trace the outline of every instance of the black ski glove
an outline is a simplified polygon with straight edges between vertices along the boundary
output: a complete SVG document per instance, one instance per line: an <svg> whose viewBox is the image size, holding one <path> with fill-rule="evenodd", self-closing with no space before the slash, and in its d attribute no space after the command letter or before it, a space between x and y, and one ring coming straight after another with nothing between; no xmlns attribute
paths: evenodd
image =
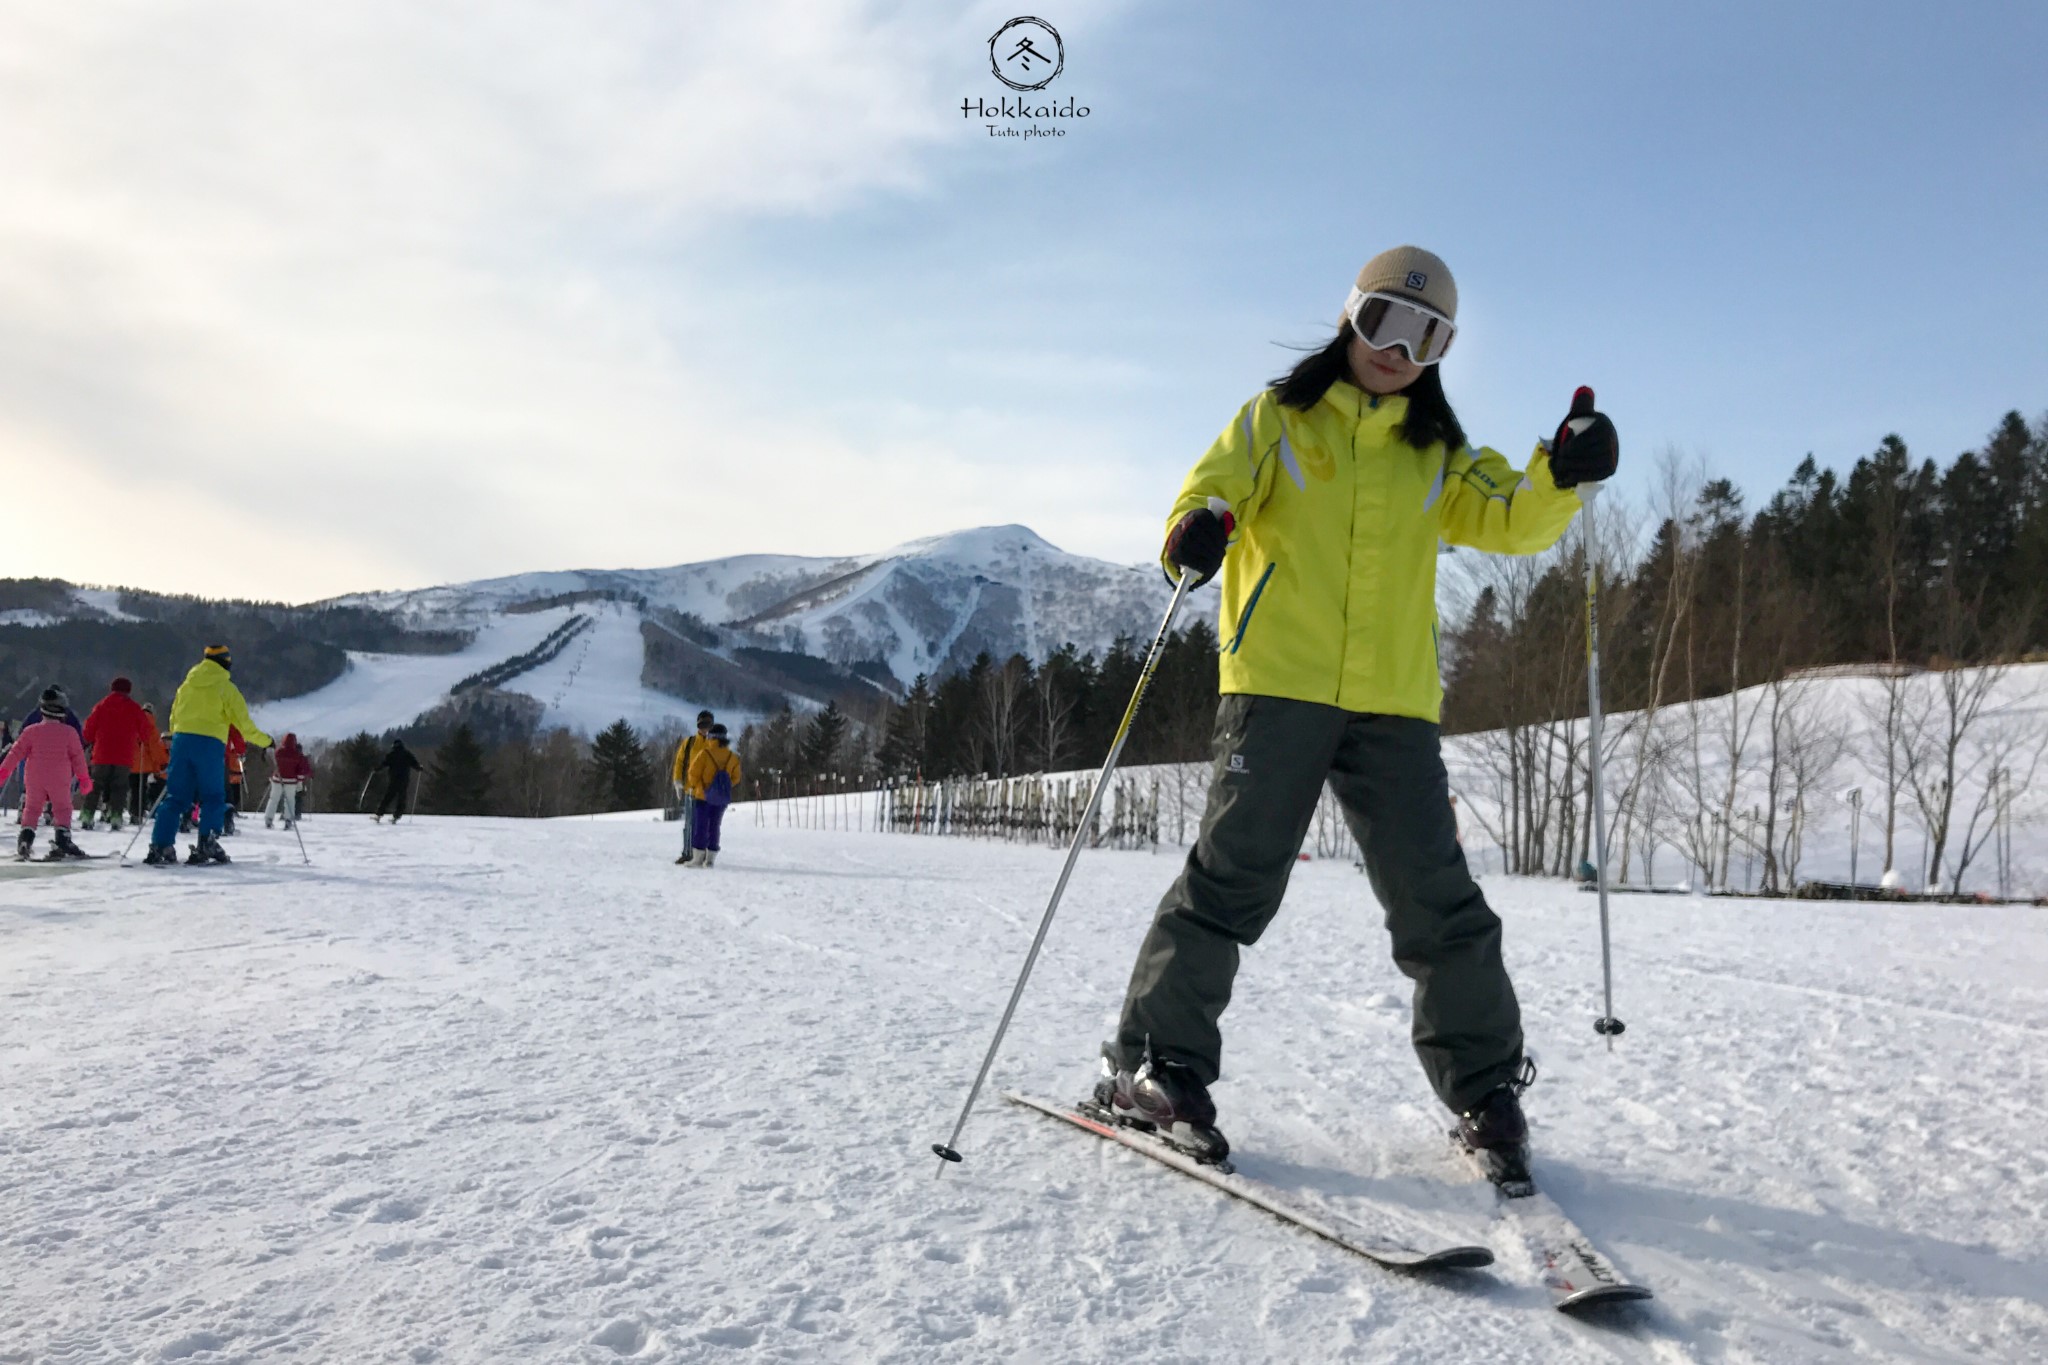
<svg viewBox="0 0 2048 1365"><path fill-rule="evenodd" d="M1550 469L1554 485L1560 489L1569 489L1583 483L1601 482L1613 476L1618 464L1618 436L1610 420L1595 409L1593 390L1582 386L1576 392L1567 418L1559 427L1550 447Z"/></svg>
<svg viewBox="0 0 2048 1365"><path fill-rule="evenodd" d="M1165 549L1167 559L1195 577L1191 587L1198 587L1210 580L1220 568L1234 524L1233 515L1226 510L1220 514L1208 508L1199 508L1186 513L1169 532Z"/></svg>

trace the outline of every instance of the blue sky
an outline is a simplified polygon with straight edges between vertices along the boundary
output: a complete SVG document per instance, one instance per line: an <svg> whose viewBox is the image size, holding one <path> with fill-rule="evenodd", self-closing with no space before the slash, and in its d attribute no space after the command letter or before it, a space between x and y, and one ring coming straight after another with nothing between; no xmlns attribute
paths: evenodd
<svg viewBox="0 0 2048 1365"><path fill-rule="evenodd" d="M959 101L1002 96L984 48L1008 7L859 3L410 5L378 0L315 16L241 0L202 0L172 16L138 0L71 12L18 5L0 67L0 156L13 174L0 214L0 455L12 483L50 472L85 506L134 506L151 535L103 536L92 519L37 518L5 539L0 572L294 599L554 567L654 565L749 551L849 553L972 524L1023 521L1071 551L1147 559L1180 474L1295 346L1325 340L1356 269L1381 247L1412 240L1444 255L1460 282L1462 331L1444 378L1470 434L1519 460L1581 382L1594 383L1624 436L1623 490L1647 499L1659 450L1697 455L1762 501L1805 452L1843 468L1893 430L1938 460L1979 443L2003 411L2048 409L2048 102L2039 91L2048 9L2024 4L1609 6L1097 5L1044 13L1066 40L1067 68L1045 95L1090 106L1059 140L992 139Z"/></svg>

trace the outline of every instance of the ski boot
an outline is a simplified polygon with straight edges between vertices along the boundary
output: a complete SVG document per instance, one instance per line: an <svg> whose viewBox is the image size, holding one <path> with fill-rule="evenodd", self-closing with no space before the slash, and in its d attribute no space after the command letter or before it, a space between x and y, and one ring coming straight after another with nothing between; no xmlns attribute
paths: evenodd
<svg viewBox="0 0 2048 1365"><path fill-rule="evenodd" d="M142 862L144 866L175 866L178 861L174 845L151 844Z"/></svg>
<svg viewBox="0 0 2048 1365"><path fill-rule="evenodd" d="M704 854L701 866L708 868L714 866L718 850L708 850Z"/></svg>
<svg viewBox="0 0 2048 1365"><path fill-rule="evenodd" d="M1528 1129L1518 1098L1537 1079L1534 1063L1525 1059L1517 1077L1490 1090L1470 1109L1462 1113L1451 1137L1470 1155L1494 1184L1511 1197L1527 1196L1535 1191L1529 1168Z"/></svg>
<svg viewBox="0 0 2048 1365"><path fill-rule="evenodd" d="M1216 1125L1216 1110L1205 1086L1185 1063L1155 1060L1149 1050L1136 1072L1118 1069L1105 1054L1090 1108L1110 1122L1157 1134L1163 1140L1202 1163L1228 1167L1229 1144Z"/></svg>
<svg viewBox="0 0 2048 1365"><path fill-rule="evenodd" d="M31 827L24 827L18 835L16 861L28 861L31 856L36 835L35 829Z"/></svg>
<svg viewBox="0 0 2048 1365"><path fill-rule="evenodd" d="M193 845L185 861L188 865L227 864L232 861L220 844L217 835L201 835L198 842Z"/></svg>
<svg viewBox="0 0 2048 1365"><path fill-rule="evenodd" d="M45 858L49 861L57 861L65 859L83 859L91 856L73 842L69 830L61 826L54 830L52 851Z"/></svg>

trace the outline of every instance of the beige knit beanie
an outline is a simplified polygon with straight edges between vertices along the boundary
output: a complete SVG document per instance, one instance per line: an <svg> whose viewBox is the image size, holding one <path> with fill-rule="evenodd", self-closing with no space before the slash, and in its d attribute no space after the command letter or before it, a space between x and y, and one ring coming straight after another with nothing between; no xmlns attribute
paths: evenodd
<svg viewBox="0 0 2048 1365"><path fill-rule="evenodd" d="M1358 276L1356 287L1360 293L1391 292L1412 298L1456 321L1457 291L1451 272L1441 259L1431 252L1415 246L1401 246L1380 253L1368 262Z"/></svg>

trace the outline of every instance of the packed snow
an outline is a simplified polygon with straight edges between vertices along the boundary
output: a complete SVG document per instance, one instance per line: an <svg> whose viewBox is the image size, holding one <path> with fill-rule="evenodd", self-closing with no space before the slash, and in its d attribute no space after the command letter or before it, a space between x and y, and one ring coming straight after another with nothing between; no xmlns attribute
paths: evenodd
<svg viewBox="0 0 2048 1365"><path fill-rule="evenodd" d="M791 827L739 806L713 870L675 868L678 827L643 818L555 821L308 819L304 839L247 827L228 869L0 868L0 1361L1319 1361L2011 1361L2048 1359L2048 1179L2038 1141L2048 1118L2048 913L2036 909L1628 898L1616 901L1617 1008L1630 1027L1611 1054L1589 1025L1599 1006L1594 899L1560 883L1487 877L1543 1074L1529 1098L1541 1180L1657 1302L1583 1323L1558 1316L1455 1162L1407 1044L1407 986L1390 965L1369 890L1343 858L1305 864L1240 981L1218 1100L1246 1169L1348 1213L1496 1245L1492 1270L1423 1280L1388 1273L1120 1149L986 1097L963 1136L966 1163L937 1177L928 1144L947 1136L1063 856L1055 848ZM1085 853L991 1083L1059 1097L1085 1090L1140 934L1176 854Z"/></svg>

